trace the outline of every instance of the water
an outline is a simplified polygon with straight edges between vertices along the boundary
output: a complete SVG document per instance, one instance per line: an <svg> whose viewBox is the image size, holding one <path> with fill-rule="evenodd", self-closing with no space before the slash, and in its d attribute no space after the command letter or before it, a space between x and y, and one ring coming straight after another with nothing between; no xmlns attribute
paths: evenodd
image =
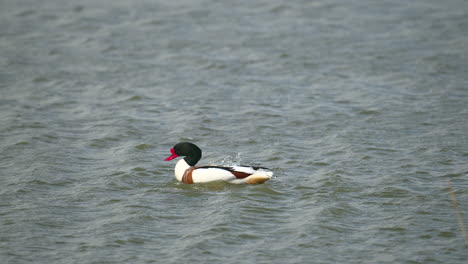
<svg viewBox="0 0 468 264"><path fill-rule="evenodd" d="M452 182L466 225L468 221L468 75L468 2L463 0L437 1L225 1L29 1L5 0L0 3L0 217L0 258L2 263L268 263L464 263L468 253L449 194L448 179ZM174 162L164 162L171 146L180 141L193 141L205 151L201 164L239 162L270 167L276 176L264 185L242 186L219 183L186 186L173 180Z"/></svg>

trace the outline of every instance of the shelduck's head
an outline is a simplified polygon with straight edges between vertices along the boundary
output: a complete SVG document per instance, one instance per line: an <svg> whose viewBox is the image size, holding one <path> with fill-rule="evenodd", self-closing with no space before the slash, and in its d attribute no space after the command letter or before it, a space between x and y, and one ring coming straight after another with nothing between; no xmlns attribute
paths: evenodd
<svg viewBox="0 0 468 264"><path fill-rule="evenodd" d="M201 159L202 153L201 149L199 148L194 144L187 142L183 142L176 144L172 149L171 147L170 151L172 155L166 158L165 161L169 161L180 156L185 156L185 158L184 159L189 166L193 166Z"/></svg>

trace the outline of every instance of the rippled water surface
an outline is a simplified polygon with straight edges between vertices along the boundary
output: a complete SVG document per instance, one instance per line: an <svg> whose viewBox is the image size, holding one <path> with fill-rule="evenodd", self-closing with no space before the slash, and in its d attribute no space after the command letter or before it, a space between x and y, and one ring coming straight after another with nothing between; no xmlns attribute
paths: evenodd
<svg viewBox="0 0 468 264"><path fill-rule="evenodd" d="M406 263L462 263L468 259L468 252L449 193L451 180L464 221L468 224L468 2L464 0L432 1L211 1L118 1L5 0L0 3L0 263ZM248 163L272 168L276 177L262 185L235 185L220 183L189 185L178 183L173 176L174 161L164 162L171 146L180 141L191 141L205 150L201 164Z"/></svg>

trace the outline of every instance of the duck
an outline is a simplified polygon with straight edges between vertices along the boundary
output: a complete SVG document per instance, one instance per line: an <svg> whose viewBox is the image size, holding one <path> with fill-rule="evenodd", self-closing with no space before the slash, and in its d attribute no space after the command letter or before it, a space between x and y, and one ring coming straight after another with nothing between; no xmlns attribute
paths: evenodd
<svg viewBox="0 0 468 264"><path fill-rule="evenodd" d="M196 166L196 165L202 156L202 152L200 148L194 144L189 142L179 142L170 149L171 155L164 160L169 161L179 157L185 157L178 161L174 170L176 179L180 182L188 184L213 182L214 181L222 181L235 184L240 184L244 183L249 184L260 184L272 178L273 172L267 168L255 166L245 166L241 165L237 166L212 166L214 165Z"/></svg>

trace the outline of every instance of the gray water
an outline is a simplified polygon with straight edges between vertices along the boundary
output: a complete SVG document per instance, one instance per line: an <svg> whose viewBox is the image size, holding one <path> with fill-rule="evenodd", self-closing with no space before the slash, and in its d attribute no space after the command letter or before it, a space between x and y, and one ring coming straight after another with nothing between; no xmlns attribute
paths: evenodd
<svg viewBox="0 0 468 264"><path fill-rule="evenodd" d="M450 179L466 225L468 218L468 0L429 1L338 1L212 1L122 1L2 0L0 8L0 263L465 263L468 253L449 192ZM174 143L189 140L204 149L202 164L250 164L271 167L276 177L262 185L234 185L222 183L183 185L173 178L174 161L163 162Z"/></svg>

